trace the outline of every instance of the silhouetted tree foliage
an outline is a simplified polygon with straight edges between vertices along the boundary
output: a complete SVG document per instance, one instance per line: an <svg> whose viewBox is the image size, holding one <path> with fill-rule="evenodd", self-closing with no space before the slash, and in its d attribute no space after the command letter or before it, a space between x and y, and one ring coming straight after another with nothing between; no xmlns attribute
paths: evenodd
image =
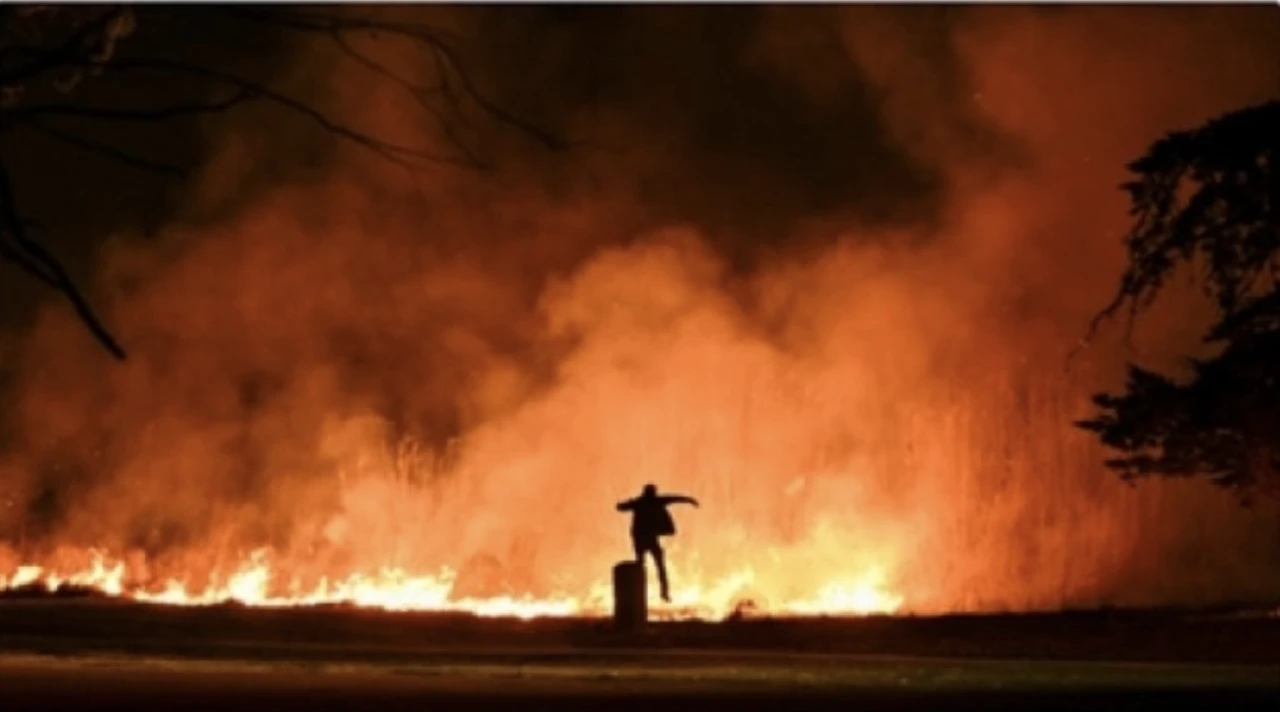
<svg viewBox="0 0 1280 712"><path fill-rule="evenodd" d="M159 123L193 116L219 114L249 103L268 104L413 172L445 164L484 169L489 163L474 141L475 122L481 118L508 126L552 149L564 146L556 136L503 110L479 91L460 59L459 39L446 30L424 24L389 20L358 8L162 6L36 6L0 4L0 132L34 131L84 150L108 156L126 167L181 175L184 168L84 135L85 124ZM129 39L138 27L182 14L188 20L197 12L248 29L254 27L325 42L343 58L366 69L374 80L387 82L411 96L441 138L441 145L415 146L402 144L350 125L310 103L236 70L197 60L178 47L167 53L131 50ZM0 156L0 257L65 296L99 342L120 359L126 352L102 323L57 258L32 235L33 223L25 218L15 199L8 163ZM92 103L76 88L110 74L126 77L134 84L179 78L215 88L214 95L191 100L158 90L144 100L135 98L108 106ZM425 80L411 77L378 60L367 48L370 41L389 39L414 45L432 66ZM234 39L234 30L219 37Z"/></svg>
<svg viewBox="0 0 1280 712"><path fill-rule="evenodd" d="M1150 304L1176 269L1187 265L1199 270L1204 291L1216 306L1220 317L1204 339L1221 350L1212 358L1192 360L1190 377L1180 381L1131 364L1124 393L1096 395L1097 416L1078 425L1098 434L1104 444L1122 453L1106 463L1127 479L1151 475L1205 477L1248 498L1258 492L1280 497L1280 217L1276 214L1280 198L1280 101L1233 112L1194 130L1174 133L1155 143L1144 156L1129 166L1138 178L1126 185L1136 223L1126 241L1130 261L1115 299L1095 319L1091 327L1127 307L1130 319Z"/></svg>

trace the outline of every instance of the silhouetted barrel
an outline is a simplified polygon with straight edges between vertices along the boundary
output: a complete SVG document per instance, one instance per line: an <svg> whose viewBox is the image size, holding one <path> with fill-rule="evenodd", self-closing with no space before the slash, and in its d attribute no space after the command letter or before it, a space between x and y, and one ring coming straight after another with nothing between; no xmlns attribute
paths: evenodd
<svg viewBox="0 0 1280 712"><path fill-rule="evenodd" d="M619 628L638 628L647 621L647 606L645 570L642 564L635 561L625 561L614 565L613 575L614 621Z"/></svg>

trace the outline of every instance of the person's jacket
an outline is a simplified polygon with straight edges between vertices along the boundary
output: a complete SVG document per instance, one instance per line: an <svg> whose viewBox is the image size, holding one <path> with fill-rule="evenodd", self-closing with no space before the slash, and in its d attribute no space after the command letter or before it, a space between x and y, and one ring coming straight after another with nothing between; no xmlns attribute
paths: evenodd
<svg viewBox="0 0 1280 712"><path fill-rule="evenodd" d="M652 539L662 536L670 536L676 533L675 523L667 508L670 504L681 503L694 504L693 498L681 495L666 495L642 496L621 502L617 506L618 511L632 511L631 536L637 539Z"/></svg>

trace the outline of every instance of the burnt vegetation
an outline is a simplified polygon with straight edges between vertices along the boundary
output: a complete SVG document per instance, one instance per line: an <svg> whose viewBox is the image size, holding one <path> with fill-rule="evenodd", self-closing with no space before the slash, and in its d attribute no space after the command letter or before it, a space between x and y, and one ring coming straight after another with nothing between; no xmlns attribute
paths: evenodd
<svg viewBox="0 0 1280 712"><path fill-rule="evenodd" d="M1150 476L1204 477L1249 499L1259 494L1280 498L1280 378L1280 218L1276 211L1280 196L1280 102L1272 102L1231 113L1194 130L1173 133L1157 142L1129 168L1137 177L1125 186L1131 198L1134 225L1126 240L1129 262L1116 297L1092 324L1126 310L1130 320L1148 307L1178 270L1194 269L1206 295L1216 307L1217 321L1203 338L1216 352L1212 357L1191 359L1189 377L1177 378L1131 364L1124 392L1094 397L1100 413L1078 425L1097 434L1104 444L1120 452L1106 463L1128 479Z"/></svg>
<svg viewBox="0 0 1280 712"><path fill-rule="evenodd" d="M226 114L251 104L264 105L403 168L408 175L447 166L481 170L492 166L481 131L494 126L513 131L551 150L567 144L552 132L520 118L488 99L468 72L462 54L465 39L444 28L394 19L385 9L284 7L48 6L0 6L0 138L18 143L36 134L112 159L122 168L179 176L195 171L199 165L177 165L140 147L102 138L117 126L155 125ZM200 41L233 43L241 36L256 32L327 49L335 61L361 68L372 82L383 82L401 92L421 113L420 120L438 140L429 145L407 144L354 124L234 62L221 62L192 42L135 42L139 32L159 34L211 23L219 25L218 39ZM56 256L37 238L40 223L24 213L17 197L20 178L11 174L10 163L0 152L0 258L64 296L99 343L118 359L127 353ZM391 42L423 64L407 71L378 48ZM106 103L90 89L114 79L125 82L134 90L113 94Z"/></svg>

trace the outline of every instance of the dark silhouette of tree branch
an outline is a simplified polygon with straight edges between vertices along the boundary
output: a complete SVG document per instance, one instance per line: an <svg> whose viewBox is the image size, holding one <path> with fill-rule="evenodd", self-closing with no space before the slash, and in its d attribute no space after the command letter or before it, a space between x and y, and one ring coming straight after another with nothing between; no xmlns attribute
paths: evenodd
<svg viewBox="0 0 1280 712"><path fill-rule="evenodd" d="M445 89L446 84L434 87L418 87L389 70L385 66L361 52L353 46L343 33L333 30L332 37L337 46L351 59L372 72L393 83L417 102L420 107L431 116L448 141L468 159L478 165L488 165L458 135L455 126L427 99L431 95L451 96Z"/></svg>
<svg viewBox="0 0 1280 712"><path fill-rule="evenodd" d="M126 355L124 350L101 321L60 263L39 244L28 237L26 227L18 216L7 167L0 162L0 226L6 239L0 242L3 248L0 254L13 261L29 273L64 295L70 302L77 314L94 336L111 354L120 359L125 359Z"/></svg>
<svg viewBox="0 0 1280 712"><path fill-rule="evenodd" d="M13 124L44 119L65 118L106 121L155 122L193 115L223 112L236 106L258 98L254 92L242 88L225 99L201 103L168 105L150 108L112 109L66 103L29 106L11 111L7 117Z"/></svg>
<svg viewBox="0 0 1280 712"><path fill-rule="evenodd" d="M137 156L121 149L75 135L69 132L49 126L37 121L28 124L28 128L68 144L106 157L132 167L163 174L178 176L188 172L181 167L147 158Z"/></svg>
<svg viewBox="0 0 1280 712"><path fill-rule="evenodd" d="M461 112L460 100L464 97L472 101L489 116L536 139L549 149L562 150L571 147L567 140L508 111L488 98L475 84L456 48L460 38L434 27L413 23L371 20L366 18L329 15L323 12L227 7L222 10L235 17L315 35L327 36L350 58L413 95L427 111L435 112L422 98L428 94L438 94L448 99L455 111ZM349 36L360 33L410 40L430 50L435 59L441 84L432 86L418 86L353 47ZM456 77L462 96L451 91L450 76Z"/></svg>
<svg viewBox="0 0 1280 712"><path fill-rule="evenodd" d="M447 31L424 24L379 19L354 10L335 12L293 7L169 7L157 6L57 7L0 5L0 133L27 129L131 167L179 176L184 170L84 136L69 126L120 123L162 123L182 118L222 114L251 103L271 105L312 124L340 140L362 148L416 176L417 172L446 165L480 170L491 165L458 132L472 124L465 105L472 104L483 117L517 131L551 151L568 148L568 141L503 109L479 90L456 49L460 38ZM126 38L137 25L168 16L192 17L205 12L240 22L326 40L342 55L413 97L453 151L406 145L350 125L309 103L241 73L184 57L129 53ZM0 257L64 295L95 337L117 358L126 355L55 258L27 233L5 166L0 163ZM222 89L215 99L161 102L148 105L101 106L78 98L72 91L82 80L107 75L127 75L132 82L146 82L149 77L195 79ZM412 43L434 62L437 81L427 84L415 83L356 47L355 38L392 38ZM30 88L53 89L66 100L26 99Z"/></svg>
<svg viewBox="0 0 1280 712"><path fill-rule="evenodd" d="M1218 321L1205 336L1205 342L1222 347L1217 357L1191 361L1192 376L1183 383L1131 364L1125 391L1119 395L1100 394L1093 399L1101 413L1076 425L1097 434L1103 443L1123 454L1106 462L1128 479L1146 476L1203 476L1246 497L1260 493L1280 497L1280 282L1280 169L1280 102L1271 102L1225 115L1198 129L1174 133L1155 143L1145 156L1129 165L1138 178L1124 186L1130 195L1135 224L1126 241L1130 261L1114 298L1091 322L1088 336L1092 338L1101 323L1127 308L1130 322L1151 303L1178 268L1198 268L1204 291L1218 309Z"/></svg>
<svg viewBox="0 0 1280 712"><path fill-rule="evenodd" d="M206 103L118 110L60 104L27 107L10 113L20 120L62 118L107 121L161 121L187 115L218 114L250 101L264 101L285 109L309 121L334 136L367 149L384 159L410 170L417 170L444 165L478 168L454 157L425 148L406 146L346 125L307 103L232 73L165 59L141 58L122 58L112 62L111 71L116 74L133 73L156 73L212 80L232 87L236 92L226 99Z"/></svg>

